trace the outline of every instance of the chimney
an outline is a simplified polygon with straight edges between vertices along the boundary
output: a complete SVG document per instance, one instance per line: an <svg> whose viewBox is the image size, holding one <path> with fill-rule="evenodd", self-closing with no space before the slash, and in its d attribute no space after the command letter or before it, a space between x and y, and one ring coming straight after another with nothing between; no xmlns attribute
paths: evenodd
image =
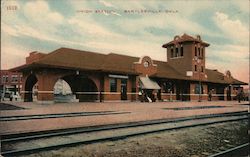
<svg viewBox="0 0 250 157"><path fill-rule="evenodd" d="M45 56L46 54L36 51L34 51L30 53L28 57L26 57L26 64L30 64L36 61L37 61Z"/></svg>

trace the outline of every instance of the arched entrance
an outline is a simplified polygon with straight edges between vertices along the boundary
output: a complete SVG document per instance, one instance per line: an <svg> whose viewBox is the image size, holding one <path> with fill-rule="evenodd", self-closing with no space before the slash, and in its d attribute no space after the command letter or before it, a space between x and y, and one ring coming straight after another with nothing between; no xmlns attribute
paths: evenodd
<svg viewBox="0 0 250 157"><path fill-rule="evenodd" d="M28 76L25 83L25 89L24 98L24 102L32 102L33 100L33 95L34 93L33 88L34 86L37 82L38 81L36 76L33 74L32 74Z"/></svg>
<svg viewBox="0 0 250 157"><path fill-rule="evenodd" d="M92 102L98 100L98 89L94 81L87 77L88 76L82 75L70 75L60 78L62 79L68 83L72 91L72 94L76 96L76 99L79 99L79 102Z"/></svg>
<svg viewBox="0 0 250 157"><path fill-rule="evenodd" d="M71 88L67 82L62 79L60 79L55 83L54 88L54 101L57 102L72 102L74 98L72 92Z"/></svg>

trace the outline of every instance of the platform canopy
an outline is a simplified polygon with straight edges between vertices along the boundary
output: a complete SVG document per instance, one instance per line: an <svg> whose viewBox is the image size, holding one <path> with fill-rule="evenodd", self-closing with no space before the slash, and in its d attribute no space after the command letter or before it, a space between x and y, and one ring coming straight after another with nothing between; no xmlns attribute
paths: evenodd
<svg viewBox="0 0 250 157"><path fill-rule="evenodd" d="M156 82L152 80L148 77L140 77L141 87L143 89L158 89L156 90L161 89L157 82Z"/></svg>

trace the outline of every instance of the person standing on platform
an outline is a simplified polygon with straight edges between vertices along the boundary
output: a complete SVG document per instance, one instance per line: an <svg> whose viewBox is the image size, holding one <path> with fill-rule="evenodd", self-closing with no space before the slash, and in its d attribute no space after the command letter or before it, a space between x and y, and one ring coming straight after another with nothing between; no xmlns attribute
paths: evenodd
<svg viewBox="0 0 250 157"><path fill-rule="evenodd" d="M212 99L212 90L209 90L208 97L210 102Z"/></svg>

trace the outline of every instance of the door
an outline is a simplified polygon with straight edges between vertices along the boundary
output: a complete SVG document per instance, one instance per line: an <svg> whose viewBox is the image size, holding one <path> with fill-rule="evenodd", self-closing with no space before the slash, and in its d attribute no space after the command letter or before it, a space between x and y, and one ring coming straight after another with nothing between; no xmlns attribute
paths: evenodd
<svg viewBox="0 0 250 157"><path fill-rule="evenodd" d="M228 86L226 91L227 93L227 100L230 101L231 101L231 86Z"/></svg>
<svg viewBox="0 0 250 157"><path fill-rule="evenodd" d="M127 100L127 79L121 79L121 100Z"/></svg>

